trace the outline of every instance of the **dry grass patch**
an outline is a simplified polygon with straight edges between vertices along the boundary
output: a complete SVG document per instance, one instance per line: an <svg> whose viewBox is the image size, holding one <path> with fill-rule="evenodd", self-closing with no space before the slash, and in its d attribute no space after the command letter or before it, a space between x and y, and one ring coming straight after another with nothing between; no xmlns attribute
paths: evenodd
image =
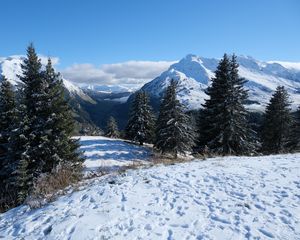
<svg viewBox="0 0 300 240"><path fill-rule="evenodd" d="M33 189L30 195L25 202L27 204L32 208L38 208L49 202L54 200L58 196L65 194L70 188L80 181L82 177L81 171L75 171L69 164L63 164L58 166L55 170L48 174L43 174L35 181Z"/></svg>

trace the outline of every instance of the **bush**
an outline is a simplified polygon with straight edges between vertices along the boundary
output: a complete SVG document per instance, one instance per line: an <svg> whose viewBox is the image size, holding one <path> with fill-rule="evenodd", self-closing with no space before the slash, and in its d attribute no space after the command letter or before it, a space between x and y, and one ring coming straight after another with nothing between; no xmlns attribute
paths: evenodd
<svg viewBox="0 0 300 240"><path fill-rule="evenodd" d="M17 198L17 191L15 191L15 188L11 187L10 187L7 185L2 188L1 186L0 193L0 213L4 212L12 208L17 206L18 205Z"/></svg>
<svg viewBox="0 0 300 240"><path fill-rule="evenodd" d="M32 208L36 208L40 207L49 202L54 200L57 196L62 195L65 191L67 187L76 183L82 178L81 170L75 171L73 167L69 164L65 163L60 165L56 168L49 174L43 174L38 177L34 184L33 189L30 195L25 202L27 204Z"/></svg>

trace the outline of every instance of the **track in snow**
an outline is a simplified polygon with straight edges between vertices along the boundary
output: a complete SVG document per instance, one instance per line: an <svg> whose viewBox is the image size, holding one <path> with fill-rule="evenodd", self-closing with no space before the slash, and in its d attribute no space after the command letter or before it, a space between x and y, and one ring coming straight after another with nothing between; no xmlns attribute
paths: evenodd
<svg viewBox="0 0 300 240"><path fill-rule="evenodd" d="M94 136L81 136L80 139L81 146L80 150L84 151L84 156L86 159L84 164L86 168L86 171L96 171L100 168L104 168L107 170L115 170L119 167L129 165L137 161L143 161L147 160L150 156L151 152L149 148L136 145L128 143L118 139L113 139L104 137Z"/></svg>
<svg viewBox="0 0 300 240"><path fill-rule="evenodd" d="M63 197L43 208L31 211L26 206L22 206L0 215L0 238L9 239L144 239L223 239L285 239L289 240L300 239L300 154L259 157L232 157L209 159L205 161L197 161L167 166L158 166L146 169L131 170L122 175L112 175L93 180L85 189Z"/></svg>

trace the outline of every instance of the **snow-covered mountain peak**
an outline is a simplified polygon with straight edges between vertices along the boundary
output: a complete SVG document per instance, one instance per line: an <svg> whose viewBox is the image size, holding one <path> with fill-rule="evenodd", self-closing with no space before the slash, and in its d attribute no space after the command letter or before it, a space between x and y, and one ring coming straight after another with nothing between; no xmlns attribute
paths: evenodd
<svg viewBox="0 0 300 240"><path fill-rule="evenodd" d="M240 55L242 56L237 56L237 60L240 66L239 69L239 74L247 80L246 87L249 91L249 100L248 108L252 110L263 110L277 86L282 85L286 87L294 103L293 108L296 108L300 103L300 63L290 63L277 61L265 62L254 59L253 57ZM210 83L211 79L214 75L219 59L213 58L206 58L191 54L189 54L176 63L170 66L170 68L152 81L146 84L142 89L148 92L152 97L161 97L165 89L169 84L170 80L173 79L178 82L178 99L190 109L194 109L201 108L201 105L207 97L204 91Z"/></svg>
<svg viewBox="0 0 300 240"><path fill-rule="evenodd" d="M21 55L11 55L13 56L5 57L0 57L0 74L4 75L11 83L14 87L18 87L22 85L22 82L19 80L18 75L22 75L22 72L21 65L25 58L25 56ZM92 102L93 100L87 95L77 86L72 83L66 79L62 77L63 82L64 86L70 94L71 95L75 96L79 96L83 100ZM43 67L45 66L47 62L47 58L42 58L41 64L42 62Z"/></svg>

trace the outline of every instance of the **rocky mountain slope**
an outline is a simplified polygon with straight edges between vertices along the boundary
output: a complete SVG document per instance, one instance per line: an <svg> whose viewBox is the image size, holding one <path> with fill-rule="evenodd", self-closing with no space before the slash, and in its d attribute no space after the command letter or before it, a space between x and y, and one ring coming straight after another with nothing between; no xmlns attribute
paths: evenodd
<svg viewBox="0 0 300 240"><path fill-rule="evenodd" d="M65 90L66 97L70 103L73 110L74 117L76 121L76 132L82 134L87 133L91 134L96 131L97 131L97 127L95 125L91 120L88 113L81 106L83 103L91 105L95 104L95 101L87 94L83 90L66 79L62 77L62 79ZM22 74L21 64L25 56L16 55L8 57L4 58L0 58L0 74L4 75L11 83L16 89L22 87L22 83L17 76ZM43 66L45 66L47 59L41 58Z"/></svg>
<svg viewBox="0 0 300 240"><path fill-rule="evenodd" d="M294 102L293 107L295 107L300 104L300 63L276 62L277 61L267 62L259 61L251 57L239 56L237 59L240 65L239 70L239 74L247 80L246 87L249 91L249 102L247 103L249 110L257 110L261 111L269 100L271 95L278 85L282 85L286 87L291 96L291 100ZM179 85L177 93L179 100L190 109L199 109L207 96L204 91L209 86L211 79L218 64L219 59L199 57L195 55L188 55L177 63L171 65L169 69L153 80L142 87L142 89L148 92L152 98L160 98L171 79L177 80Z"/></svg>

